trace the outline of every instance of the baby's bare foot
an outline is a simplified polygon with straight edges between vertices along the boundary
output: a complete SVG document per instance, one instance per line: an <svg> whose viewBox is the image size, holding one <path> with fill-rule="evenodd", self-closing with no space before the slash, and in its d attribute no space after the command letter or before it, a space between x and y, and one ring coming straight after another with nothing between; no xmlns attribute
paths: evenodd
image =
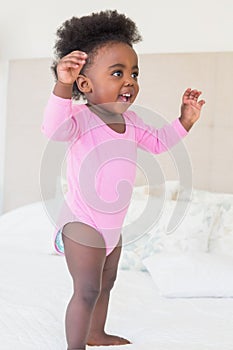
<svg viewBox="0 0 233 350"><path fill-rule="evenodd" d="M92 346L101 346L118 345L123 345L130 344L132 343L128 340L124 338L117 336L104 333L104 334L93 335L89 336L89 338L87 344L87 345Z"/></svg>

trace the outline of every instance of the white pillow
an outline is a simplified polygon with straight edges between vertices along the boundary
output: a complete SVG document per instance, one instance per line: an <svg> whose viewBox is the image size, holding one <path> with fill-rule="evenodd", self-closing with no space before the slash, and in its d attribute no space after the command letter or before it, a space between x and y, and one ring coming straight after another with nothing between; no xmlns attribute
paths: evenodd
<svg viewBox="0 0 233 350"><path fill-rule="evenodd" d="M164 197L168 200L176 200L178 196L179 192L182 192L184 190L179 181L177 180L167 180L163 183L162 183L155 185L150 184L150 185L146 184L140 185L135 185L133 189L132 199L143 199L145 198L149 195L155 197L161 197L166 196Z"/></svg>
<svg viewBox="0 0 233 350"><path fill-rule="evenodd" d="M127 233L123 228L123 244L123 248L120 267L124 269L129 269L146 270L141 261L145 258L156 253L162 252L183 252L200 251L204 252L208 250L208 243L209 237L217 211L218 207L205 204L191 203L181 224L173 233L167 234L166 228L177 202L170 200L166 201L160 218L156 215L156 211L161 203L154 198L151 203L152 207L148 215L153 215L153 207L155 212L154 216L155 222L154 226L150 228L148 233L144 234L146 227L146 223L139 222L135 230L130 229ZM142 199L134 199L131 204L127 215L124 224L127 225L138 219L145 209L146 201Z"/></svg>
<svg viewBox="0 0 233 350"><path fill-rule="evenodd" d="M213 192L204 190L194 189L193 189L191 198L192 202L215 204L217 204L221 205L227 203L233 202L233 194L227 193Z"/></svg>
<svg viewBox="0 0 233 350"><path fill-rule="evenodd" d="M233 255L233 200L231 199L230 201L226 201L220 206L219 213L219 218L217 222L216 223L215 228L212 232L210 236L209 245L209 251L211 252L225 254Z"/></svg>
<svg viewBox="0 0 233 350"><path fill-rule="evenodd" d="M166 199L169 199L176 200L180 191L182 191L183 187L181 186L179 181L177 180L167 180L166 182L165 180L166 197Z"/></svg>
<svg viewBox="0 0 233 350"><path fill-rule="evenodd" d="M215 223L219 210L217 206L207 204L191 203L188 207L184 217L179 226L171 233L167 235L167 227L173 212L177 203L176 201L166 201L162 216L155 227L152 228L144 248L143 257L144 258L159 252L181 253L182 252L207 252L208 250L209 237Z"/></svg>
<svg viewBox="0 0 233 350"><path fill-rule="evenodd" d="M154 255L143 260L143 262L157 286L161 295L167 297L233 297L233 257L231 256L206 253L199 253L179 254L175 253L163 253Z"/></svg>

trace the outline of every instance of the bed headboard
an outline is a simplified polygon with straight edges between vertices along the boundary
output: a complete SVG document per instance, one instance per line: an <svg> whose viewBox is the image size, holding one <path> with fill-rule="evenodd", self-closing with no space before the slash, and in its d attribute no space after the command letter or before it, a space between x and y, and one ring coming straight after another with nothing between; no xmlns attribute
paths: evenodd
<svg viewBox="0 0 233 350"><path fill-rule="evenodd" d="M144 54L139 56L140 72L140 93L135 104L151 110L156 111L170 120L178 116L180 107L182 93L186 87L191 87L201 89L207 102L203 109L202 117L191 131L189 136L184 140L192 162L193 178L193 186L197 188L220 192L228 192L233 193L232 181L233 177L233 114L232 91L233 63L233 52L225 53L152 54ZM40 131L44 106L51 91L54 81L50 69L51 61L50 57L41 59L15 60L9 63L8 99L7 104L5 182L4 191L4 212L41 199L39 181L41 160L47 141ZM171 179L177 178L176 170L168 154L159 156L166 178ZM51 182L51 194L56 190L56 181ZM139 171L136 184L140 184L143 180Z"/></svg>

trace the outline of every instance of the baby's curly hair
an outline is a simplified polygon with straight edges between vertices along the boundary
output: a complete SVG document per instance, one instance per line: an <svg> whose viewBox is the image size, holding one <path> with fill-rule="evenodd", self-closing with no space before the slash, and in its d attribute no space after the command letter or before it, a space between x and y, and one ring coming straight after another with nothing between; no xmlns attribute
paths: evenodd
<svg viewBox="0 0 233 350"><path fill-rule="evenodd" d="M57 40L54 47L55 59L51 67L51 68L57 80L57 73L56 69L58 60L73 51L78 50L86 52L88 56L87 62L85 66L90 65L95 54L99 48L110 42L122 42L131 46L136 43L142 40L142 38L134 22L123 14L119 14L116 10L108 10L97 13L92 13L91 15L80 17L73 17L70 19L65 21L57 31ZM73 98L77 100L83 95L74 82L73 89Z"/></svg>

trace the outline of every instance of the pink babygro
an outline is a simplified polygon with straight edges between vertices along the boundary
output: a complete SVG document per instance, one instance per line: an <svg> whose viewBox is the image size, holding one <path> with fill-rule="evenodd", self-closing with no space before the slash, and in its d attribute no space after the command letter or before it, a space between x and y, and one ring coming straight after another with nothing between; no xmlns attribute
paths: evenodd
<svg viewBox="0 0 233 350"><path fill-rule="evenodd" d="M187 132L178 119L160 129L147 125L143 121L135 112L129 110L123 113L125 124L125 133L119 133L113 130L84 104L74 104L71 99L64 99L52 94L45 109L42 131L49 139L68 142L67 163L67 175L68 189L61 214L56 224L56 232L69 222L79 221L94 227L103 236L106 247L106 255L110 254L119 241L124 220L129 206L136 174L137 147L156 154L166 151L177 143ZM59 250L55 243L55 249Z"/></svg>

